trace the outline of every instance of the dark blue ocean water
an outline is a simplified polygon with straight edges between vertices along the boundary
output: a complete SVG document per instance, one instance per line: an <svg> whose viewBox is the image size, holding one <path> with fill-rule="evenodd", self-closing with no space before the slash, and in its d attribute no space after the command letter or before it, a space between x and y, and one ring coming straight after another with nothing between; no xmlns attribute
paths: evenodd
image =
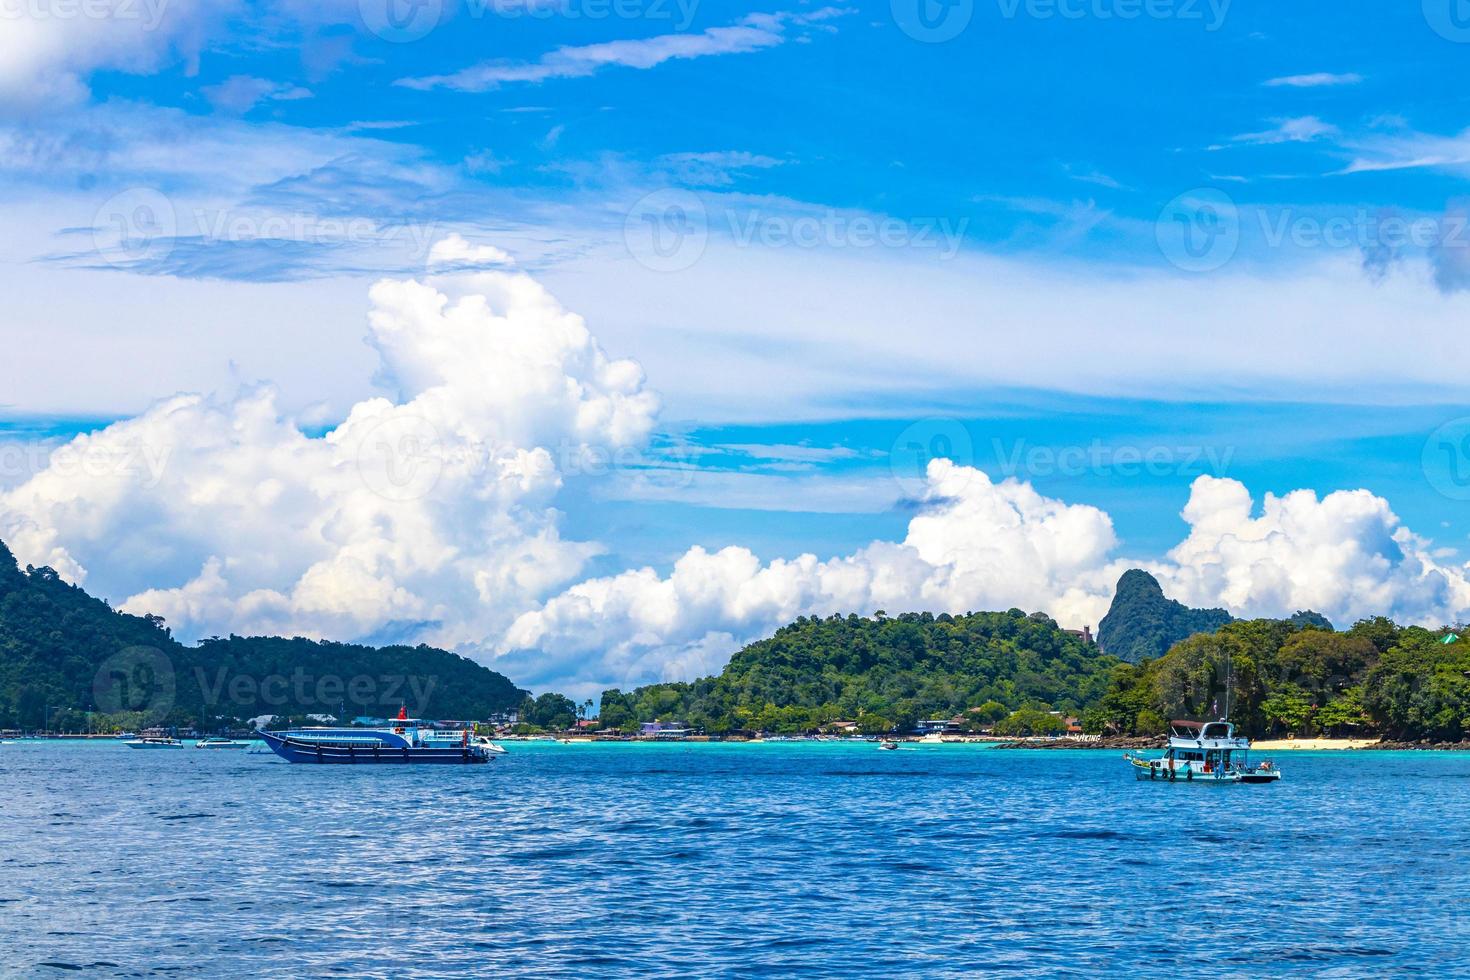
<svg viewBox="0 0 1470 980"><path fill-rule="evenodd" d="M1429 753L1283 753L1284 782L1270 787L1211 787L1136 783L1117 752L1015 752L968 746L925 746L893 752L846 744L530 745L485 767L305 767L238 752L134 751L120 745L0 745L0 975L179 976L752 976L1068 975L1261 976L1470 975L1470 755Z"/></svg>

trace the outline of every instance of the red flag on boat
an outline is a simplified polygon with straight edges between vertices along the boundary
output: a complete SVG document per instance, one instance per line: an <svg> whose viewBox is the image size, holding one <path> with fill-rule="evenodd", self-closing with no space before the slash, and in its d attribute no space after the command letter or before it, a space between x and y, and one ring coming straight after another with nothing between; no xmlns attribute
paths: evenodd
<svg viewBox="0 0 1470 980"><path fill-rule="evenodd" d="M400 711L397 717L397 720L402 721L407 721L406 707L406 703L400 706Z"/></svg>

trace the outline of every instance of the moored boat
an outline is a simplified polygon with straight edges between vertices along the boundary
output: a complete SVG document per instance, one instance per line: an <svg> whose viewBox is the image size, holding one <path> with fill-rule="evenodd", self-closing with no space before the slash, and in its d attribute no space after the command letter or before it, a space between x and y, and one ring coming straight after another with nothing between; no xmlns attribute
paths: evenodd
<svg viewBox="0 0 1470 980"><path fill-rule="evenodd" d="M1282 774L1269 759L1253 765L1249 759L1250 740L1235 735L1233 725L1225 721L1203 722L1178 720L1170 722L1169 744L1163 755L1154 759L1131 753L1124 753L1138 780L1200 783L1211 784L1276 782Z"/></svg>
<svg viewBox="0 0 1470 980"><path fill-rule="evenodd" d="M438 730L425 727L420 720L407 718L406 709L402 710L389 728L309 728L280 732L258 731L257 735L279 756L293 763L384 764L475 764L487 762L505 750L467 729Z"/></svg>
<svg viewBox="0 0 1470 980"><path fill-rule="evenodd" d="M170 736L155 736L149 735L126 741L124 744L133 749L163 749L182 748L184 743L178 739Z"/></svg>
<svg viewBox="0 0 1470 980"><path fill-rule="evenodd" d="M234 749L248 749L252 743L248 741L217 737L206 737L195 742L195 747L199 749L229 750Z"/></svg>

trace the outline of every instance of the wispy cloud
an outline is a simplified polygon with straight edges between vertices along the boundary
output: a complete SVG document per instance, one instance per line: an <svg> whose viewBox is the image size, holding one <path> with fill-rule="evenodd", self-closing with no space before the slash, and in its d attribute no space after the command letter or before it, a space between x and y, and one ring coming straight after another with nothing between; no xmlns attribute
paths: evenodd
<svg viewBox="0 0 1470 980"><path fill-rule="evenodd" d="M774 168L782 165L784 161L771 157L743 151L718 151L714 152L687 152L662 155L658 162L669 171L672 177L681 183L692 186L728 186L749 171Z"/></svg>
<svg viewBox="0 0 1470 980"><path fill-rule="evenodd" d="M312 98L312 92L299 86L246 75L235 75L218 84L206 86L201 90L216 110L238 115L242 115L261 103L269 101L293 101Z"/></svg>
<svg viewBox="0 0 1470 980"><path fill-rule="evenodd" d="M1455 135L1445 136L1407 131L1375 136L1351 142L1349 146L1356 156L1341 173L1355 173L1429 168L1462 173L1470 168L1470 128Z"/></svg>
<svg viewBox="0 0 1470 980"><path fill-rule="evenodd" d="M809 13L749 14L733 25L710 28L698 33L673 33L640 39L561 47L532 62L489 61L451 74L401 79L395 84L418 90L447 88L468 92L482 92L513 83L537 84L551 79L587 77L606 67L617 66L645 70L674 60L753 52L781 45L788 39L787 27L814 25L848 13L844 9L828 7Z"/></svg>
<svg viewBox="0 0 1470 980"><path fill-rule="evenodd" d="M1233 138L1233 142L1261 145L1270 145L1288 143L1306 143L1337 135L1339 131L1337 127L1325 122L1316 116L1304 116L1278 120L1274 120L1277 124L1273 129L1252 133L1242 134Z"/></svg>
<svg viewBox="0 0 1470 980"><path fill-rule="evenodd" d="M1094 168L1082 169L1076 169L1069 165L1064 165L1065 170L1071 179L1114 190L1122 190L1126 189L1122 183L1113 177Z"/></svg>
<svg viewBox="0 0 1470 980"><path fill-rule="evenodd" d="M1356 73L1346 73L1338 74L1323 72L1277 77L1262 83L1268 87L1312 88L1355 85L1363 82L1363 76Z"/></svg>

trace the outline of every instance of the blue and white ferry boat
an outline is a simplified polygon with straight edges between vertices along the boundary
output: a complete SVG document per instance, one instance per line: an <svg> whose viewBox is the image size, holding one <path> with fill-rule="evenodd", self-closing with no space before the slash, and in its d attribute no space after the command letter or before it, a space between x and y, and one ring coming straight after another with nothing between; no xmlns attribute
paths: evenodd
<svg viewBox="0 0 1470 980"><path fill-rule="evenodd" d="M1249 759L1250 741L1234 735L1233 725L1225 721L1203 722L1171 720L1168 748L1161 757L1149 758L1126 752L1124 758L1130 762L1137 779L1144 780L1211 784L1240 783L1266 783L1278 781L1282 775L1269 759L1253 766Z"/></svg>
<svg viewBox="0 0 1470 980"><path fill-rule="evenodd" d="M377 764L475 764L486 763L505 750L470 730L437 730L423 726L420 720L407 718L406 709L401 709L398 717L388 728L310 728L279 732L260 730L256 733L276 754L293 763Z"/></svg>

